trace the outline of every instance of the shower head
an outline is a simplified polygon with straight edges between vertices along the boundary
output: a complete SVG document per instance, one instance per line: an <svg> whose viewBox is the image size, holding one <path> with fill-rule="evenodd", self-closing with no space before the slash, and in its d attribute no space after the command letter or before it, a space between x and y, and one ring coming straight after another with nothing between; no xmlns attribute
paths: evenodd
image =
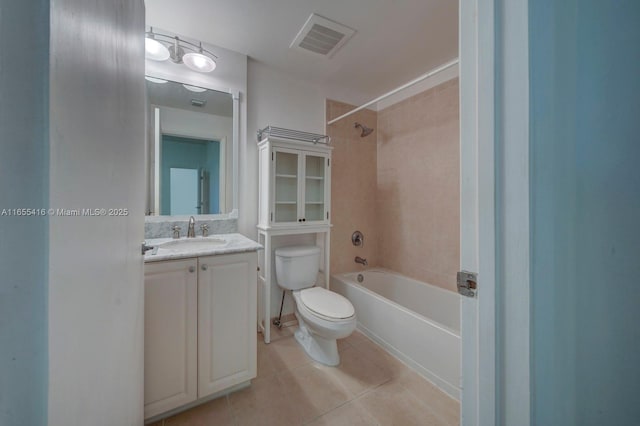
<svg viewBox="0 0 640 426"><path fill-rule="evenodd" d="M369 128L357 122L356 122L354 127L356 128L360 128L361 130L361 137L365 137L369 135L373 132L374 129L373 128Z"/></svg>

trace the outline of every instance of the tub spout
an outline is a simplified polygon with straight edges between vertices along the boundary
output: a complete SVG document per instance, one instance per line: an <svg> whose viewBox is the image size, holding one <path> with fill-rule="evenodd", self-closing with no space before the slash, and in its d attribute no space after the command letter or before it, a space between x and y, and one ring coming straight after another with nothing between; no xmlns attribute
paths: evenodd
<svg viewBox="0 0 640 426"><path fill-rule="evenodd" d="M366 267L368 264L367 260L358 256L355 257L355 262L359 264L361 264Z"/></svg>

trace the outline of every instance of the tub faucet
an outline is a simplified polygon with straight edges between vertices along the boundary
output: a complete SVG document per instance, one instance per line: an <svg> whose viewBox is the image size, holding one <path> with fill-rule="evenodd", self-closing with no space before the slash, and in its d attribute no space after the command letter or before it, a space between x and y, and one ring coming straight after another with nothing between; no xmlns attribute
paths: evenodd
<svg viewBox="0 0 640 426"><path fill-rule="evenodd" d="M195 219L192 215L189 220L188 226L187 237L190 238L195 238Z"/></svg>
<svg viewBox="0 0 640 426"><path fill-rule="evenodd" d="M359 264L361 264L366 267L368 264L367 260L358 256L355 257L355 262Z"/></svg>

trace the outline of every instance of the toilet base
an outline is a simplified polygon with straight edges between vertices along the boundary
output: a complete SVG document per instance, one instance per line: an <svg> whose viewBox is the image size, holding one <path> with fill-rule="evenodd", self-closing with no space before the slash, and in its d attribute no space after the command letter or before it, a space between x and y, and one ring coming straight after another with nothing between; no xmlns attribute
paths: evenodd
<svg viewBox="0 0 640 426"><path fill-rule="evenodd" d="M340 364L340 359L337 347L337 339L327 339L311 332L302 319L300 315L296 312L296 316L298 320L299 326L295 332L294 337L303 348L309 357L315 361L328 366L336 366Z"/></svg>

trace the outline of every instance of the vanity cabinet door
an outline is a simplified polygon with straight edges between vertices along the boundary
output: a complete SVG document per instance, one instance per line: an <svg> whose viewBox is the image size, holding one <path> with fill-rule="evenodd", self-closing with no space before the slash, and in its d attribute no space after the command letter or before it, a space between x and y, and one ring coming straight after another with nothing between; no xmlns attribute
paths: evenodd
<svg viewBox="0 0 640 426"><path fill-rule="evenodd" d="M198 258L199 275L198 282L198 397L201 398L254 378L257 370L256 360L257 264L257 252L246 253L205 257Z"/></svg>
<svg viewBox="0 0 640 426"><path fill-rule="evenodd" d="M144 355L144 405L145 419L197 400L197 259L184 260L149 263L145 264Z"/></svg>

